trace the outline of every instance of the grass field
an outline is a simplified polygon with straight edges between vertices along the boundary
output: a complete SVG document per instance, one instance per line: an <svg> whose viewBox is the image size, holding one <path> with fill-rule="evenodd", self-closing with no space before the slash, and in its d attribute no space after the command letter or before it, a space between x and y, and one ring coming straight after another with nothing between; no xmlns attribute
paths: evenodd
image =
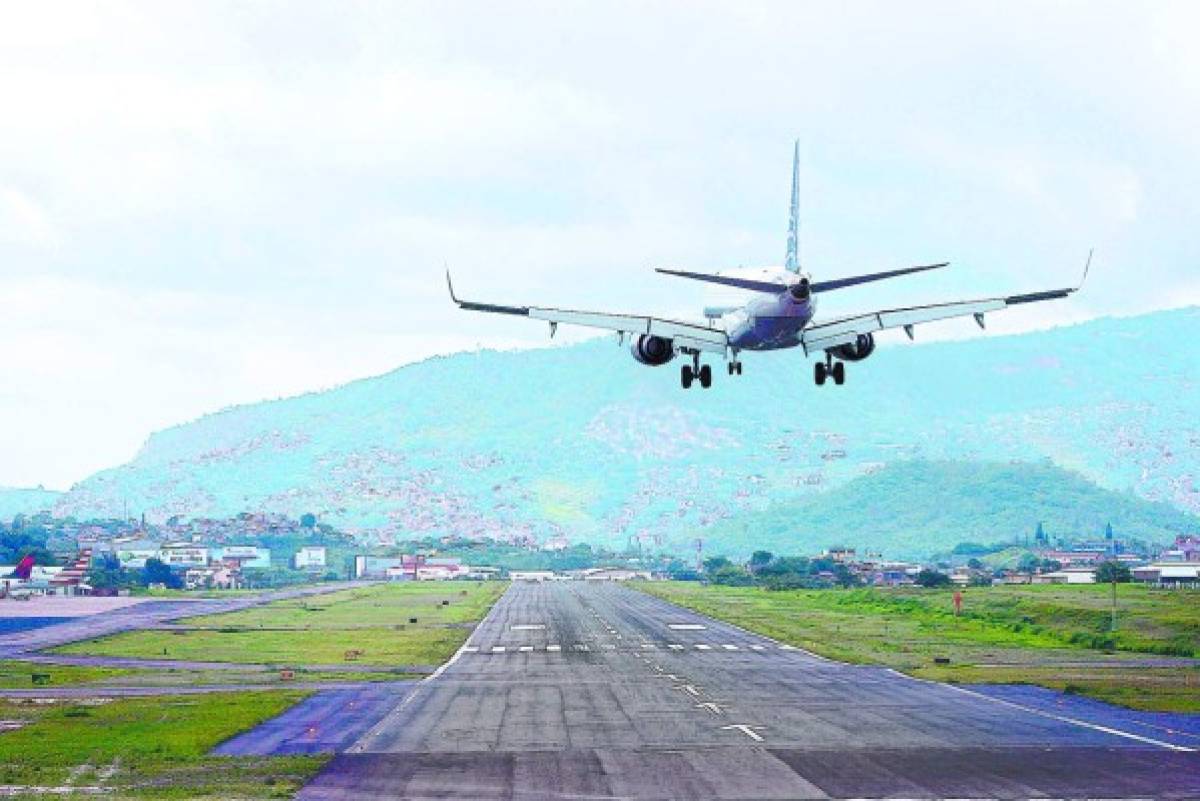
<svg viewBox="0 0 1200 801"><path fill-rule="evenodd" d="M105 683L137 675L142 671L117 668L65 665L53 665L12 660L0 661L0 688L8 689L17 688L30 688L38 686L62 686L101 683ZM42 677L36 685L33 680L34 673Z"/></svg>
<svg viewBox="0 0 1200 801"><path fill-rule="evenodd" d="M920 677L957 682L1023 682L1069 690L1138 708L1200 712L1200 671L1193 667L1146 668L1143 654L1190 654L1200 650L1200 591L1165 592L1125 584L1118 588L1118 631L1109 633L1108 586L1032 586L965 589L963 616L953 616L951 590L806 590L771 592L760 588L738 588L671 582L637 584L639 589L678 604L829 657L853 663L884 664Z"/></svg>
<svg viewBox="0 0 1200 801"><path fill-rule="evenodd" d="M233 613L183 619L186 630L142 630L74 644L58 649L58 653L303 666L343 664L386 665L437 665L449 658L470 634L471 625L482 618L507 585L499 582L423 582L382 584L306 598L281 601Z"/></svg>
<svg viewBox="0 0 1200 801"><path fill-rule="evenodd" d="M324 763L324 757L239 758L206 756L212 747L231 736L283 711L303 696L293 692L254 692L223 695L137 699L96 699L55 703L0 701L0 718L24 722L24 727L0 735L0 784L27 788L94 787L108 788L105 798L287 798ZM32 791L26 797L43 797L51 793Z"/></svg>

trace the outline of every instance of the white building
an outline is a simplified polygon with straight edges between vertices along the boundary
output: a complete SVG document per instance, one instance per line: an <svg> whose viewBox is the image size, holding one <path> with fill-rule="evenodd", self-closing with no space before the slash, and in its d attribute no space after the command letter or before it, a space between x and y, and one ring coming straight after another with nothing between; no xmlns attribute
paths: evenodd
<svg viewBox="0 0 1200 801"><path fill-rule="evenodd" d="M323 546L303 546L296 553L293 559L293 564L296 569L323 568L327 566L327 549Z"/></svg>
<svg viewBox="0 0 1200 801"><path fill-rule="evenodd" d="M209 548L188 543L173 543L164 545L159 549L158 558L165 564L172 567L202 567L207 566L209 559Z"/></svg>
<svg viewBox="0 0 1200 801"><path fill-rule="evenodd" d="M213 561L235 562L241 568L270 568L270 549L248 545L232 545L213 549Z"/></svg>
<svg viewBox="0 0 1200 801"><path fill-rule="evenodd" d="M524 571L510 571L509 577L513 581L528 581L532 582L551 581L555 579L555 573L552 571L526 570Z"/></svg>

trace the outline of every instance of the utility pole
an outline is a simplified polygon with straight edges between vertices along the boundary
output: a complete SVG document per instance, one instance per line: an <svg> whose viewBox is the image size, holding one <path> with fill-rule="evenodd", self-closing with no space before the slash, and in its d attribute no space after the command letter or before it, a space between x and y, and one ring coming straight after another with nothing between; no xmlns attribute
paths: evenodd
<svg viewBox="0 0 1200 801"><path fill-rule="evenodd" d="M1114 633L1117 629L1117 580L1116 561L1110 564L1111 594L1111 622L1110 631Z"/></svg>

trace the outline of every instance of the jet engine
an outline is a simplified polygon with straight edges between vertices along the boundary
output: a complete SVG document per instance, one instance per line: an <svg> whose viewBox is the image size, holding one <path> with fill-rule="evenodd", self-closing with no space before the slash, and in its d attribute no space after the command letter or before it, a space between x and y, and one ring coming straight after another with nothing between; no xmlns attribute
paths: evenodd
<svg viewBox="0 0 1200 801"><path fill-rule="evenodd" d="M872 334L862 334L857 336L856 342L840 345L829 350L834 357L842 360L854 362L863 360L872 354L875 348L875 342Z"/></svg>
<svg viewBox="0 0 1200 801"><path fill-rule="evenodd" d="M803 277L796 284L792 285L789 291L794 300L798 302L802 302L808 300L811 295L811 286L808 277Z"/></svg>
<svg viewBox="0 0 1200 801"><path fill-rule="evenodd" d="M676 356L672 340L652 335L642 334L630 343L632 356L640 363L651 366L660 366L669 362Z"/></svg>

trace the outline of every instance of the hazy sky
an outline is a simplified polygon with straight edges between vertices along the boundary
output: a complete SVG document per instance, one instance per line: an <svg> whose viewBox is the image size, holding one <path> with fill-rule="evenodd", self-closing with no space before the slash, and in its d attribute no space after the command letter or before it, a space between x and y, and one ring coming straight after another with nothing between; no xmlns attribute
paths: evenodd
<svg viewBox="0 0 1200 801"><path fill-rule="evenodd" d="M543 344L542 325L457 312L446 300L441 265L448 261L464 296L624 311L692 312L713 298L704 287L652 274L651 265L710 269L783 260L791 141L798 136L804 156L802 259L822 278L948 259L950 271L825 296L825 313L1052 287L1076 281L1089 245L1098 248L1092 282L1076 300L995 316L991 331L1016 330L1200 302L1197 189L1200 185L1200 5L1193 3L793 3L459 4L455 3L4 3L0 58L0 485L67 485L131 457L150 432L228 405L322 388L439 353L476 347ZM808 369L798 352L756 357L766 361ZM926 332L926 338L974 331L969 321Z"/></svg>

